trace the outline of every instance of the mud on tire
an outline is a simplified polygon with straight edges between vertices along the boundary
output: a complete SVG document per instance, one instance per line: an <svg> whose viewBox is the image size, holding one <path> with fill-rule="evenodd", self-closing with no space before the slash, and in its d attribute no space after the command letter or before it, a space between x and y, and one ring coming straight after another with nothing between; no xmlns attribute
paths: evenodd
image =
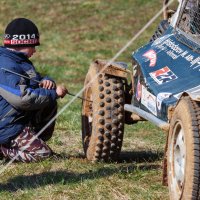
<svg viewBox="0 0 200 200"><path fill-rule="evenodd" d="M124 126L124 89L123 82L121 78L101 73L93 80L85 90L83 97L91 100L94 102L83 101L82 108L82 141L85 154L88 160L95 161L103 160L104 161L112 160L116 160L120 154L123 140ZM85 86L95 77L97 73L95 67L91 67L86 77Z"/></svg>
<svg viewBox="0 0 200 200"><path fill-rule="evenodd" d="M168 138L167 163L168 187L169 187L170 199L176 200L181 199L199 199L200 177L200 130L200 103L193 101L188 97L182 97L174 112L172 119L170 123L170 130Z"/></svg>

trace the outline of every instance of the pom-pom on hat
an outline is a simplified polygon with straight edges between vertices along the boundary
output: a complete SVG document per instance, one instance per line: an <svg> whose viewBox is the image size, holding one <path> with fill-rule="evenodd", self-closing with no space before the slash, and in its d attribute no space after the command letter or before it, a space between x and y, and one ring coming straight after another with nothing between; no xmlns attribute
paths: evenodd
<svg viewBox="0 0 200 200"><path fill-rule="evenodd" d="M5 30L4 41L4 46L7 47L29 47L38 46L40 45L39 38L39 33L38 29L34 23L30 20L25 18L19 18L15 19L8 24Z"/></svg>

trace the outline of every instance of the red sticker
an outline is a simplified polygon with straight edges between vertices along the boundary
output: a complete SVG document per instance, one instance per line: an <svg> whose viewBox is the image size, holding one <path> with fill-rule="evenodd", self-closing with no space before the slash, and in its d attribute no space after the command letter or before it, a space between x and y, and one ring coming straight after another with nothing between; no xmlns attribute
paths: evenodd
<svg viewBox="0 0 200 200"><path fill-rule="evenodd" d="M37 39L31 39L17 40L14 39L10 40L4 39L4 44L9 44L13 45L18 44L36 44L40 41Z"/></svg>
<svg viewBox="0 0 200 200"><path fill-rule="evenodd" d="M166 83L174 80L178 78L167 66L165 67L160 69L156 71L150 73L150 76L160 85L164 83Z"/></svg>
<svg viewBox="0 0 200 200"><path fill-rule="evenodd" d="M153 67L156 65L157 57L156 52L154 50L150 50L148 51L144 54L142 55L145 57L149 59L150 63L150 65L148 66Z"/></svg>

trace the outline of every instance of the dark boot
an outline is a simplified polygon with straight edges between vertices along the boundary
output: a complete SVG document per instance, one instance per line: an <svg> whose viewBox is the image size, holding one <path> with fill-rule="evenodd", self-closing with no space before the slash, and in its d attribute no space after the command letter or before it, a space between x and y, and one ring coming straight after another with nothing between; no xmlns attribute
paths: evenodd
<svg viewBox="0 0 200 200"><path fill-rule="evenodd" d="M37 134L52 118L56 115L57 111L57 102L56 104L46 107L43 109L36 112L32 118L31 122L30 122L32 127L33 127L36 133ZM47 141L48 140L52 137L55 125L55 121L51 123L39 136L43 141Z"/></svg>

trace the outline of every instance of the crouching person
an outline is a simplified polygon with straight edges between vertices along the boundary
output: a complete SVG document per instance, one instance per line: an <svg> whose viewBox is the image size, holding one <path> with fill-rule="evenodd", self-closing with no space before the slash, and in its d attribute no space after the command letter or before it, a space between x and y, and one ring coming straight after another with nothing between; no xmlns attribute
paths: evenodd
<svg viewBox="0 0 200 200"><path fill-rule="evenodd" d="M47 77L41 77L29 59L36 51L35 47L40 45L39 38L39 33L35 24L30 20L23 18L17 18L9 23L5 30L4 42L4 46L0 47L0 153L5 157L10 159L15 158L16 161L29 162L36 161L44 159L52 155L52 151L45 141L49 140L53 134L55 122L53 123L36 138L36 134L48 123L51 118L55 116L57 109L56 99L60 97L64 97L67 93L67 89L65 87L57 85L53 80Z"/></svg>

